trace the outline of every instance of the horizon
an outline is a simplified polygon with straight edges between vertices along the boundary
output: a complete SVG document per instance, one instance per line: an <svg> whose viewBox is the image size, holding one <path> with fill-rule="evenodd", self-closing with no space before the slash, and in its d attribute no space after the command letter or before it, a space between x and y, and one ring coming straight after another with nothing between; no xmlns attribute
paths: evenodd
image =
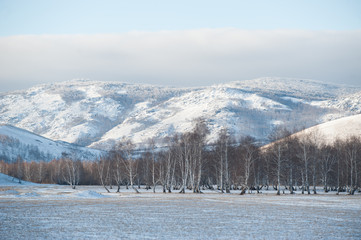
<svg viewBox="0 0 361 240"><path fill-rule="evenodd" d="M142 83L133 82L119 81L106 81L94 79L88 79L78 78L62 81L52 82L36 83L26 88L21 88L8 91L0 91L0 94L6 94L4 95L10 94L14 92L25 91L34 88L56 84L62 84L80 82L84 82L105 83L133 85L140 85L154 87L168 88L179 89L194 89L211 87L215 87L219 85L224 85L232 83L244 82L262 79L269 79L277 81L277 80L300 81L307 81L317 83L324 84L337 87L358 88L361 90L361 86L351 85L353 84L328 83L320 80L314 79L299 78L289 77L274 77L266 76L264 77L260 77L252 79L248 79L236 80L227 82L215 83L207 85L191 86L178 86L162 84Z"/></svg>

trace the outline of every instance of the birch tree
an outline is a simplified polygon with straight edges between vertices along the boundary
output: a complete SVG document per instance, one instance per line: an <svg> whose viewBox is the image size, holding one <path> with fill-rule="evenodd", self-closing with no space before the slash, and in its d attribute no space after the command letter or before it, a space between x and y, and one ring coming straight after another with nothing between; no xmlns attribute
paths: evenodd
<svg viewBox="0 0 361 240"><path fill-rule="evenodd" d="M110 150L109 156L105 161L107 162L105 168L106 166L106 176L108 176L111 178L110 181L114 178L114 181L117 186L117 191L115 192L120 192L120 188L123 181L123 159L122 153L115 148L111 151Z"/></svg>
<svg viewBox="0 0 361 240"><path fill-rule="evenodd" d="M348 168L349 178L348 183L349 185L348 190L350 195L353 195L357 188L358 180L358 162L360 162L361 144L361 139L357 137L353 136L346 139L344 146L345 157L345 161Z"/></svg>
<svg viewBox="0 0 361 240"><path fill-rule="evenodd" d="M298 156L301 160L303 164L302 173L303 177L302 186L302 194L305 189L309 195L310 193L310 185L309 178L310 166L310 162L312 159L312 151L313 147L310 135L304 135L299 138L299 147L300 151L298 154Z"/></svg>
<svg viewBox="0 0 361 240"><path fill-rule="evenodd" d="M79 184L81 171L80 168L81 168L81 164L80 160L75 160L69 157L62 158L64 166L63 169L63 180L67 183L74 189L77 187L75 186Z"/></svg>
<svg viewBox="0 0 361 240"><path fill-rule="evenodd" d="M180 142L176 145L178 149L177 153L177 157L179 165L180 172L182 184L180 191L180 193L185 193L187 186L189 174L190 162L190 139L189 141L190 135L191 134L187 133L186 134L182 134L180 137Z"/></svg>
<svg viewBox="0 0 361 240"><path fill-rule="evenodd" d="M153 189L153 193L157 192L156 191L156 187L158 180L156 174L156 158L155 147L155 143L154 139L151 139L149 145L150 143L151 154L152 160L151 158L152 166L152 177Z"/></svg>
<svg viewBox="0 0 361 240"><path fill-rule="evenodd" d="M336 154L334 148L328 145L323 145L320 150L320 170L321 178L323 185L324 191L327 192L328 192L328 188L329 176L330 174L333 170L333 166L335 165L336 159Z"/></svg>
<svg viewBox="0 0 361 240"><path fill-rule="evenodd" d="M133 159L133 155L135 146L132 142L132 141L128 139L128 140L124 138L117 146L117 150L122 154L122 158L121 158L126 171L126 175L128 176L128 180L130 185L132 189L138 193L140 192L134 187L134 179L136 176L136 164L137 162Z"/></svg>
<svg viewBox="0 0 361 240"><path fill-rule="evenodd" d="M242 190L241 194L245 194L246 190L250 190L251 186L250 185L251 170L255 169L253 167L255 162L258 157L258 148L255 144L255 139L249 136L247 136L242 139L240 143L241 161L243 164L243 171L244 169L243 176L244 181L243 183Z"/></svg>
<svg viewBox="0 0 361 240"><path fill-rule="evenodd" d="M272 161L274 166L274 171L276 174L277 191L277 195L280 195L281 183L281 178L283 173L285 160L285 152L288 148L287 141L286 137L290 135L290 132L283 128L276 128L271 135L270 138L273 142L269 148L272 157L271 158Z"/></svg>
<svg viewBox="0 0 361 240"><path fill-rule="evenodd" d="M177 144L177 139L174 144L171 144L171 139L169 138L165 140L168 141L169 145L168 143L169 148L167 152L165 154L164 152L165 160L165 165L164 169L166 170L165 179L166 186L166 190L170 193L172 192L172 189L174 181L176 168L177 161L176 161L178 154L177 154L179 150Z"/></svg>
<svg viewBox="0 0 361 240"><path fill-rule="evenodd" d="M204 159L203 158L203 154L205 142L206 137L209 131L203 119L197 119L195 122L195 126L192 134L193 146L193 156L192 158L194 163L193 168L193 173L195 177L194 181L193 190L194 193L201 193L200 187L200 183L202 178L202 172Z"/></svg>
<svg viewBox="0 0 361 240"><path fill-rule="evenodd" d="M99 178L101 184L108 193L110 192L106 185L107 185L107 181L108 177L110 174L110 159L108 158L102 157L97 160L97 167Z"/></svg>
<svg viewBox="0 0 361 240"><path fill-rule="evenodd" d="M229 157L228 153L229 147L229 135L228 130L229 129L223 128L219 134L218 139L215 146L215 152L217 156L218 161L216 162L216 166L218 174L218 183L221 193L224 193L224 190L226 190L226 193L230 193L230 184L229 163Z"/></svg>

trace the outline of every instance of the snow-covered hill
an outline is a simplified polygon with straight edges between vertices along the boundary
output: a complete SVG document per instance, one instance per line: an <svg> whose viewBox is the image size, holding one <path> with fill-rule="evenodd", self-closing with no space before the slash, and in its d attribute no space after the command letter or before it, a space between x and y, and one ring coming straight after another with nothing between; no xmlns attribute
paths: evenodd
<svg viewBox="0 0 361 240"><path fill-rule="evenodd" d="M32 133L25 130L8 125L0 125L0 160L15 161L19 156L26 161L50 161L62 157L63 154L68 154L69 156L83 160L94 160L103 154L103 151L87 148L64 142L51 140Z"/></svg>
<svg viewBox="0 0 361 240"><path fill-rule="evenodd" d="M89 145L115 126L122 123L127 116L132 112L135 106L139 103L147 102L151 105L156 104L164 99L175 96L183 91L179 89L162 88L154 86L86 81L78 80L80 81L69 81L60 83L37 86L24 91L18 91L0 95L0 123L5 124L9 124L38 134L53 140L60 140L85 146Z"/></svg>
<svg viewBox="0 0 361 240"><path fill-rule="evenodd" d="M7 186L5 187L12 186L37 186L38 184L30 182L24 181L20 181L16 178L12 177L2 173L0 173L0 186L2 187ZM4 191L0 191L0 195L18 195L19 193L18 191L10 189L2 190Z"/></svg>
<svg viewBox="0 0 361 240"><path fill-rule="evenodd" d="M266 135L265 130L270 124L266 121L268 125L263 128L256 129L255 125L261 126L264 122L265 116L273 115L276 110L288 114L291 110L285 105L264 97L237 89L218 86L195 90L184 94L178 97L174 97L155 106L150 106L146 103L137 104L132 113L125 119L123 123L110 130L100 140L91 145L95 147L101 146L110 139L119 139L119 136L126 136L130 137L136 142L142 142L148 138L154 136L158 138L166 137L178 132L184 132L192 130L194 119L203 118L206 120L210 129L210 140L216 138L219 131L226 126L235 134L246 134L255 135L260 138Z"/></svg>
<svg viewBox="0 0 361 240"><path fill-rule="evenodd" d="M193 120L200 117L205 119L210 130L209 142L214 140L221 129L226 127L237 136L244 135L251 135L262 141L267 141L267 137L273 127L282 124L291 129L309 127L333 119L354 114L361 108L359 99L361 88L333 85L310 80L300 79L272 78L261 78L259 79L234 82L206 87L177 89L168 87L112 82L89 81L77 80L37 86L24 91L5 93L0 95L0 123L8 124L25 129L53 140L60 140L95 148L108 149L124 137L129 137L136 143L141 144L153 137L160 139L178 132L191 130ZM350 108L342 102L346 96L355 96L354 104Z"/></svg>
<svg viewBox="0 0 361 240"><path fill-rule="evenodd" d="M294 135L301 137L301 136L310 135L310 134L321 140L326 144L330 144L334 143L337 139L344 140L352 136L361 137L361 114L346 117L331 121L311 127L297 133Z"/></svg>

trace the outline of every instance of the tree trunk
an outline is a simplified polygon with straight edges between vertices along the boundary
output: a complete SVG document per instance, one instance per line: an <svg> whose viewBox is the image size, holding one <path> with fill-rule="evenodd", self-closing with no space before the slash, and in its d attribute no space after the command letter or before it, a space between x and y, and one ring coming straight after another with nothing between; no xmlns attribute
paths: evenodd
<svg viewBox="0 0 361 240"><path fill-rule="evenodd" d="M289 188L290 194L294 194L293 187L293 170L291 166L290 171L290 176L289 183L290 181Z"/></svg>

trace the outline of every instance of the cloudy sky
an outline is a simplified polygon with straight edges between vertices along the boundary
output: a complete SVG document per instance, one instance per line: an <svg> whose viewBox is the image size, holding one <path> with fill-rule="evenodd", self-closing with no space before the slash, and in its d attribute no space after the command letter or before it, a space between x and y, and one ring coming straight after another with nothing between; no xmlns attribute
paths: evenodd
<svg viewBox="0 0 361 240"><path fill-rule="evenodd" d="M331 0L307 1L270 1L266 0L250 1L187 1L155 1L140 0L136 1L48 0L0 0L0 92L27 88L36 84L82 78L94 80L157 84L175 86L202 86L211 84L269 76L315 79L325 82L361 86L361 1L355 0L335 1Z"/></svg>

